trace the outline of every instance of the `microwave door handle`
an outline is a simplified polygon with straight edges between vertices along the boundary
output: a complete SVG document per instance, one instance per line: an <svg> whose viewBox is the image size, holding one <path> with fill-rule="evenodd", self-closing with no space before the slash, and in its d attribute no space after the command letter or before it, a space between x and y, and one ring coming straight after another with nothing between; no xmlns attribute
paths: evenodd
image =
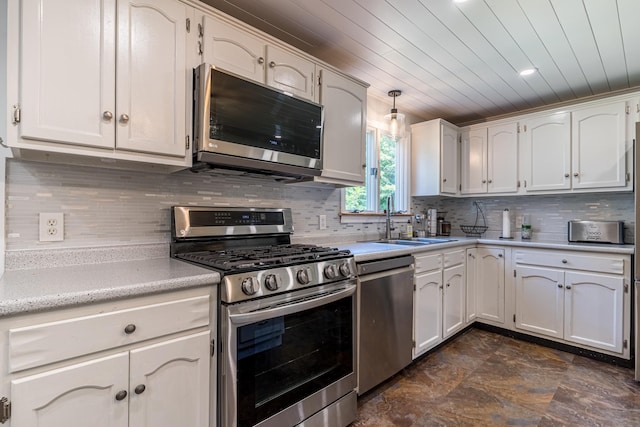
<svg viewBox="0 0 640 427"><path fill-rule="evenodd" d="M232 323L237 325L254 323L276 317L283 316L314 308L336 301L354 294L356 289L356 285L352 285L344 289L333 293L301 302L291 301L291 303L275 308L268 308L248 313L236 314L229 314L229 319Z"/></svg>

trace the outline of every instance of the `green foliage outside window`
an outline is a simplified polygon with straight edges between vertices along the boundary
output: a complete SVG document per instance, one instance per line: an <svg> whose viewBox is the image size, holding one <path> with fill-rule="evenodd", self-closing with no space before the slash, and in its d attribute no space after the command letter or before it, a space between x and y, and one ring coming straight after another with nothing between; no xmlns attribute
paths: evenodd
<svg viewBox="0 0 640 427"><path fill-rule="evenodd" d="M380 146L377 155L372 155L368 152L367 159L377 159L377 164L372 165L368 163L366 169L369 173L373 170L378 170L377 179L371 180L367 178L367 182L378 187L366 189L366 186L346 188L345 193L345 207L346 211L363 211L372 210L380 212L386 210L386 201L388 196L395 194L396 170L396 141L386 134L382 134L380 138L379 145L369 139L367 142L367 150L372 150ZM378 199L376 204L368 209L367 199L370 198L374 201L377 195Z"/></svg>

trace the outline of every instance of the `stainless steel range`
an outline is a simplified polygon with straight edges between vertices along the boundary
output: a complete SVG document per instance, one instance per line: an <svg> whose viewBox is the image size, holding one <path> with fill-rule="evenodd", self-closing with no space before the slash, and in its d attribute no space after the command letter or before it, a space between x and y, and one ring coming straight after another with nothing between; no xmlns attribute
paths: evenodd
<svg viewBox="0 0 640 427"><path fill-rule="evenodd" d="M329 247L290 244L293 228L291 211L287 209L173 207L171 256L219 271L222 276L219 292L220 304L218 327L218 391L219 425L233 427L258 426L345 426L355 420L356 412L356 332L355 310L356 271L353 257L349 252Z"/></svg>

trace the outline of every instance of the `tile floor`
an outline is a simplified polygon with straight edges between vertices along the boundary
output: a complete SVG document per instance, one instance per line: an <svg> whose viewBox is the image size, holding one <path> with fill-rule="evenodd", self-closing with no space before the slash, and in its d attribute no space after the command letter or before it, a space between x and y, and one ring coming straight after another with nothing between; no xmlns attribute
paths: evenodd
<svg viewBox="0 0 640 427"><path fill-rule="evenodd" d="M640 426L640 384L634 381L632 370L477 329L472 328L433 353L423 357L389 380L358 399L358 418L351 427L432 426L608 426L624 427Z"/></svg>

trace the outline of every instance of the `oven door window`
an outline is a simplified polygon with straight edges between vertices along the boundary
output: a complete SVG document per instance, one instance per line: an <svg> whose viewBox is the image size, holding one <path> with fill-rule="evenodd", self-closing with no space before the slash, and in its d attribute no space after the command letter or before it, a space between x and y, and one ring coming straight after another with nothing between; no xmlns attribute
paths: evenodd
<svg viewBox="0 0 640 427"><path fill-rule="evenodd" d="M252 426L309 396L341 378L353 372L353 295L341 300L308 310L239 327L237 331L237 412L238 426Z"/></svg>

